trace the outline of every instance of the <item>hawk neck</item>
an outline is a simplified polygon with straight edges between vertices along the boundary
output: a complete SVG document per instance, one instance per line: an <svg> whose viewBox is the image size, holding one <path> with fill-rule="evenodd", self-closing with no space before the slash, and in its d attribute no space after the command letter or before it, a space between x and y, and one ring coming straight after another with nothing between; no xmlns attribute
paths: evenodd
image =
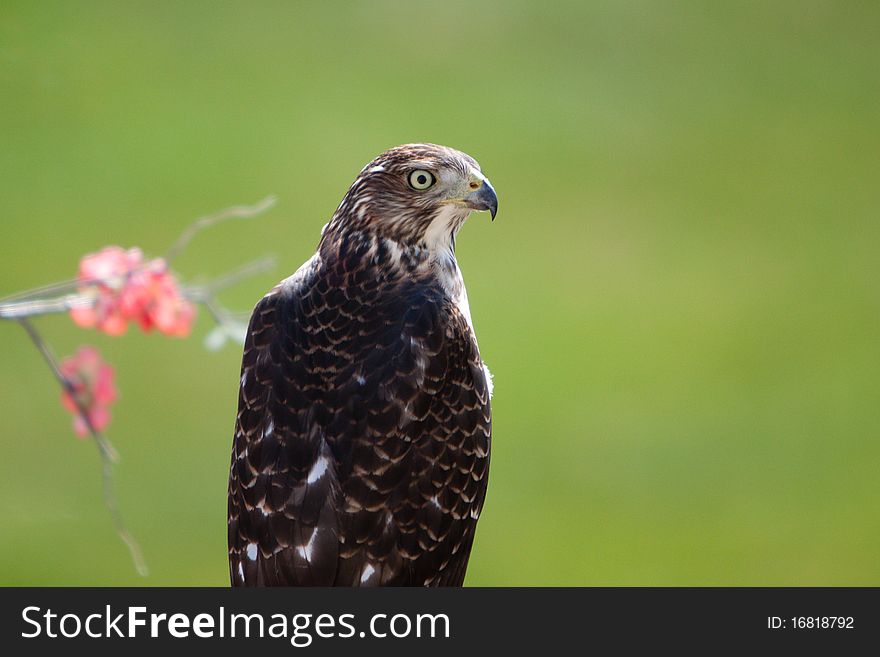
<svg viewBox="0 0 880 657"><path fill-rule="evenodd" d="M454 243L448 248L433 248L432 244L422 242L415 244L405 243L369 230L350 230L342 232L324 233L317 254L323 268L340 270L345 272L360 271L377 280L392 294L399 284L415 283L440 293L464 316L468 324L472 328L471 316L464 281L455 256Z"/></svg>

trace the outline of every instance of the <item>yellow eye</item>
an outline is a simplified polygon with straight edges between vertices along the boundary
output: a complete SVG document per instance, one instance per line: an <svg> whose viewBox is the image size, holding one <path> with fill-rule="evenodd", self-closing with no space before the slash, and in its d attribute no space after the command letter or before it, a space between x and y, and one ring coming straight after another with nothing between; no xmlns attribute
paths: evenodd
<svg viewBox="0 0 880 657"><path fill-rule="evenodd" d="M424 170L414 170L409 175L409 183L412 188L418 190L425 190L432 186L436 181L436 180L433 174Z"/></svg>

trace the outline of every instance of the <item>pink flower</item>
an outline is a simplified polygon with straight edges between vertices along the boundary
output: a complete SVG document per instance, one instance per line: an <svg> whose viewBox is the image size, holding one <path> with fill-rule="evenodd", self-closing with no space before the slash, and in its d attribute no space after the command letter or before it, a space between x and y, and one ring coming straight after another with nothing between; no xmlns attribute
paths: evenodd
<svg viewBox="0 0 880 657"><path fill-rule="evenodd" d="M174 276L168 269L164 259L156 259L151 262L148 267L138 274L132 285L138 306L136 311L130 316L137 321L143 331L148 332L154 328L164 334L183 337L190 333L195 316L195 306L184 297Z"/></svg>
<svg viewBox="0 0 880 657"><path fill-rule="evenodd" d="M74 355L63 360L60 366L61 372L70 385L71 390L62 391L61 401L64 407L74 415L73 427L78 436L85 437L89 432L89 427L80 413L79 406L84 409L92 426L100 432L109 424L110 416L108 408L118 397L114 382L115 373L112 367L103 360L98 350L90 346L81 346Z"/></svg>
<svg viewBox="0 0 880 657"><path fill-rule="evenodd" d="M109 246L97 253L85 255L80 261L78 277L81 295L95 295L94 305L74 308L71 311L71 317L77 325L87 328L93 327L111 335L121 335L127 330L127 310L135 301L131 299L130 285L132 275L143 263L143 254L139 249L133 248L127 251L117 246Z"/></svg>
<svg viewBox="0 0 880 657"><path fill-rule="evenodd" d="M129 321L136 321L145 332L155 329L162 333L177 336L189 335L195 316L195 307L183 294L176 279L163 258L144 261L142 252L135 248L127 250L113 246L104 249L98 253L85 256L81 261L79 270L80 294L94 296L96 301L90 306L71 309L71 317L81 327L94 327L111 335L120 335L125 332Z"/></svg>

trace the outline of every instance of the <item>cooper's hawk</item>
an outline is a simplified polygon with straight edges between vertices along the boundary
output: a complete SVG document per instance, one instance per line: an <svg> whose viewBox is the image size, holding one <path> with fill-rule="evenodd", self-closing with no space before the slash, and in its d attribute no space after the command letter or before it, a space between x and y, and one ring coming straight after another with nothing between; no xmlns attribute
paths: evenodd
<svg viewBox="0 0 880 657"><path fill-rule="evenodd" d="M245 342L228 493L228 537L232 585L361 585L459 586L463 580L486 492L491 432L491 378L481 359L473 329L465 288L454 252L456 235L471 210L497 211L497 196L475 160L463 153L433 144L410 144L383 153L362 169L324 230L315 255L256 304Z"/></svg>

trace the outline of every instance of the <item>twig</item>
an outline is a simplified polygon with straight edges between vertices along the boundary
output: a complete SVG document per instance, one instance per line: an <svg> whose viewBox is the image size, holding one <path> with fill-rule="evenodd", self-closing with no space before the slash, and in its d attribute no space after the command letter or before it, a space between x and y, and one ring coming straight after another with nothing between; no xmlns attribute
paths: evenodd
<svg viewBox="0 0 880 657"><path fill-rule="evenodd" d="M65 313L75 308L94 306L98 297L89 286L101 282L95 280L84 280L79 283L83 292L52 298L42 298L38 296L54 289L65 289L70 283L46 286L7 297L0 301L0 319L13 320L41 315ZM183 286L185 296L191 300L198 303L215 296L219 292L248 278L272 270L276 265L276 258L270 255L251 262L218 277L208 283ZM146 265L133 270L137 271L146 267Z"/></svg>
<svg viewBox="0 0 880 657"><path fill-rule="evenodd" d="M63 313L79 307L88 307L94 305L96 299L95 295L78 294L69 294L62 297L50 299L38 299L19 301L14 301L0 304L0 319L6 319L17 320L21 318L31 317L39 315Z"/></svg>
<svg viewBox="0 0 880 657"><path fill-rule="evenodd" d="M78 289L82 282L78 279L72 279L70 280L58 282L27 290L9 295L0 299L0 304L4 304L7 302L18 301L23 299L30 300L50 294L59 294L71 292Z"/></svg>
<svg viewBox="0 0 880 657"><path fill-rule="evenodd" d="M64 313L74 308L93 306L98 297L88 288L104 281L87 279L77 279L52 284L14 294L0 299L0 319L14 320L38 315ZM165 261L168 266L188 245L199 232L226 220L236 218L252 218L266 211L276 203L276 196L270 195L253 205L232 206L217 213L198 218L186 228L168 250ZM191 300L199 302L207 295L212 295L248 277L270 270L275 264L274 257L268 256L219 277L207 285L188 287L194 296ZM152 263L148 262L132 272L148 267ZM63 296L45 297L52 294Z"/></svg>
<svg viewBox="0 0 880 657"><path fill-rule="evenodd" d="M113 491L113 465L119 461L119 455L106 438L93 424L86 408L77 395L73 384L63 373L54 355L39 333L26 317L19 317L18 321L42 355L56 379L73 401L79 416L84 423L95 442L102 460L104 502L110 513L117 535L127 546L137 572L144 577L149 573L138 543L126 528Z"/></svg>
<svg viewBox="0 0 880 657"><path fill-rule="evenodd" d="M217 293L238 283L250 277L272 270L276 265L276 258L270 255L246 264L205 283L188 285L184 289L185 296L193 302L203 302L216 296Z"/></svg>
<svg viewBox="0 0 880 657"><path fill-rule="evenodd" d="M138 542L126 528L114 493L113 484L113 462L103 457L103 480L104 502L110 513L114 527L119 538L124 542L128 549L135 568L139 575L146 578L150 573Z"/></svg>
<svg viewBox="0 0 880 657"><path fill-rule="evenodd" d="M166 261L170 264L185 248L196 235L203 230L226 220L236 218L241 218L245 219L254 217L266 211L276 203L275 195L271 195L250 206L242 205L229 207L217 213L199 218L187 227L169 249L165 257Z"/></svg>
<svg viewBox="0 0 880 657"><path fill-rule="evenodd" d="M89 431L93 435L102 456L114 463L119 461L118 453L100 432L94 426L89 416L88 411L76 394L75 388L71 381L63 374L53 353L30 321L25 317L20 317L18 321L42 355L56 379L64 390L72 399L78 412Z"/></svg>

